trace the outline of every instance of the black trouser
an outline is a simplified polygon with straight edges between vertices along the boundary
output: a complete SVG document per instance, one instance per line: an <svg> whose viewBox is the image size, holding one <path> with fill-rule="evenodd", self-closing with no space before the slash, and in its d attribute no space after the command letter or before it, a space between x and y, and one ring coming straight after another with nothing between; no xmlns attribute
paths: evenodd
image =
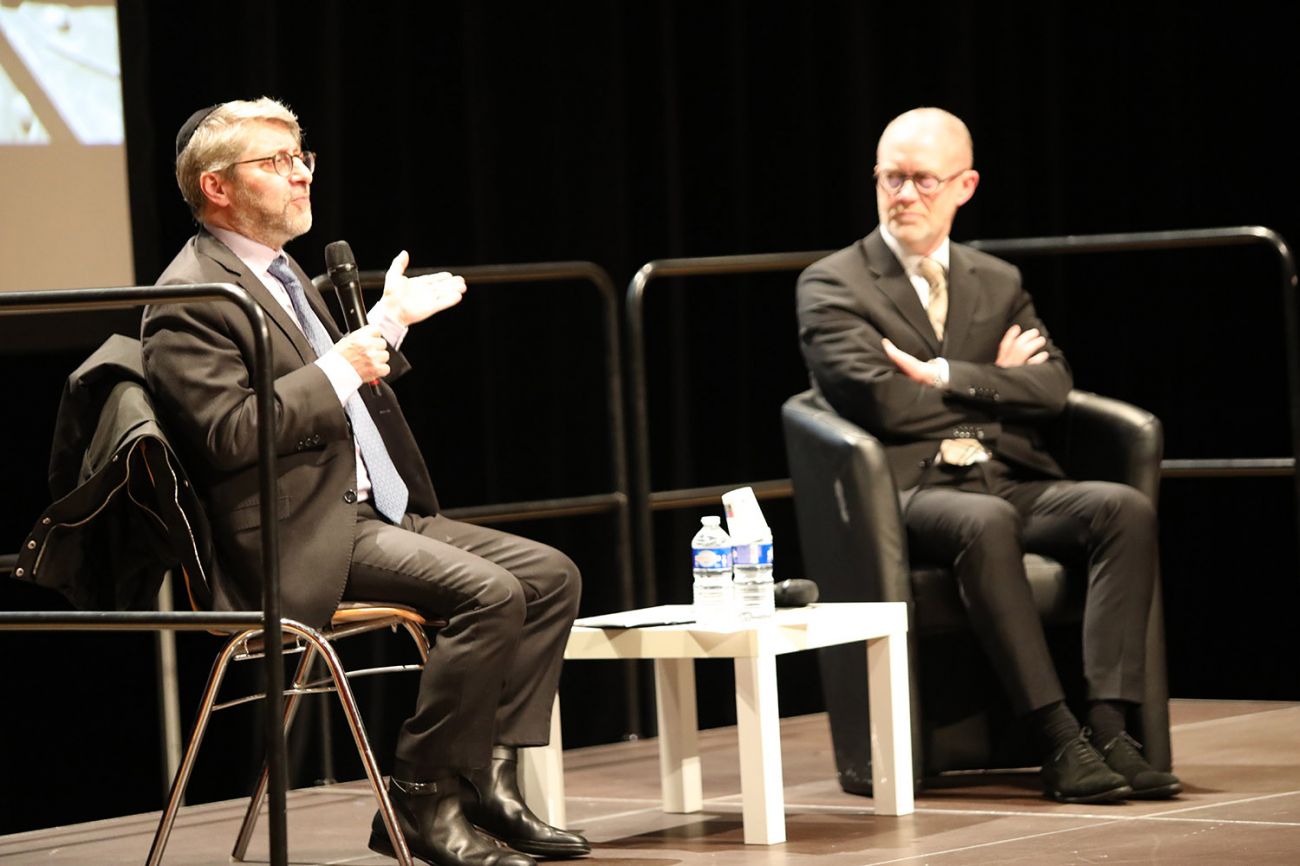
<svg viewBox="0 0 1300 866"><path fill-rule="evenodd" d="M399 528L380 519L367 504L359 509L353 558L344 599L394 602L411 606L432 617L445 619L422 675L414 714L404 723L397 742L394 775L407 780L426 781L439 771L463 770L488 764L492 745L537 746L548 742L551 711L569 630L578 609L581 583L577 568L566 555L546 545L489 528L458 522L447 518L407 515Z"/></svg>
<svg viewBox="0 0 1300 866"><path fill-rule="evenodd" d="M1026 478L997 460L964 469L933 467L922 486L904 495L904 521L916 559L952 567L973 626L1018 712L1025 713L1064 698L1023 566L1024 552L1039 553L1062 561L1086 555L1088 579L1083 628L1084 674L1090 699L1116 699L1141 704L1143 697L1146 626L1158 564L1156 516L1149 500L1134 488L1115 483Z"/></svg>

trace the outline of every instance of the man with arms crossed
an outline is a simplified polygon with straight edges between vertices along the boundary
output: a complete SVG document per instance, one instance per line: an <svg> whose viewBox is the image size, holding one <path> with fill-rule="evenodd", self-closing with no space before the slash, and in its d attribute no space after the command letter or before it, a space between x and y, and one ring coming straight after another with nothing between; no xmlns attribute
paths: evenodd
<svg viewBox="0 0 1300 866"><path fill-rule="evenodd" d="M1041 751L1045 794L1065 803L1172 797L1182 789L1177 777L1151 768L1124 727L1143 699L1145 628L1157 570L1157 526L1151 502L1125 484L1070 481L1043 447L1039 426L1061 413L1073 381L1069 366L1046 332L1013 265L949 241L953 218L978 187L970 135L963 121L941 109L919 108L893 119L879 139L875 174L880 226L863 240L810 266L800 277L797 294L801 346L816 390L837 412L875 435L883 442L898 487L909 541L924 557L952 567L973 627L1018 712L1027 716ZM1066 705L1024 570L1024 551L1047 551L1081 538L1090 567L1083 633L1089 728L1083 728Z"/></svg>
<svg viewBox="0 0 1300 866"><path fill-rule="evenodd" d="M160 284L230 282L240 285L265 309L272 341L284 615L317 627L327 623L340 600L395 601L446 621L423 671L414 713L401 727L389 792L413 855L440 866L528 866L536 856L578 856L590 851L585 838L542 823L522 802L515 777L517 747L546 744L565 642L578 607L581 579L572 561L551 547L487 528L460 523L441 516L429 474L387 380L410 367L398 350L408 327L459 302L466 287L462 278L443 273L408 279L406 252L395 257L368 327L341 336L311 282L282 246L312 227L310 192L316 155L302 150L298 119L282 103L266 99L223 103L194 113L178 134L176 174L183 196L200 228L159 278ZM144 367L161 415L170 424L207 508L216 548L215 587L218 608L255 608L260 594L260 518L256 469L258 419L252 390L254 355L252 329L224 303L151 306L143 319ZM376 814L369 846L392 854L384 826Z"/></svg>

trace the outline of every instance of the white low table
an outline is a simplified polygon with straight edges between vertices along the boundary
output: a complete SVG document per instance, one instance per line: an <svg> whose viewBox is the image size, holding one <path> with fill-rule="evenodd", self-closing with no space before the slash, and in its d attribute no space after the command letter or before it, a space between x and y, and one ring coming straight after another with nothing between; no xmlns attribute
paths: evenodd
<svg viewBox="0 0 1300 866"><path fill-rule="evenodd" d="M624 628L596 628L582 623L609 617L581 619L572 629L564 659L654 659L655 665L661 782L665 813L700 812L703 802L693 660L697 658L734 658L745 843L774 844L786 841L776 673L776 655L859 641L867 642L874 802L877 814L902 815L913 812L913 797L906 636L906 606L902 603L832 603L778 610L771 620L737 625L730 631L707 631L692 623ZM564 785L557 699L549 747L525 750L524 785L528 800L542 819L564 825ZM648 622L670 622L691 617L689 604L630 611L616 616Z"/></svg>

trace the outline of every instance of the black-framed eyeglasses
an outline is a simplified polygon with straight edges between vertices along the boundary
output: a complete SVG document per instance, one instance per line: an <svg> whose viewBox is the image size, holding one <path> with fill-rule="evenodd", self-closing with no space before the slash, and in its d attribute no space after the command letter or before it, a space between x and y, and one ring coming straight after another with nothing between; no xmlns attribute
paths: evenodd
<svg viewBox="0 0 1300 866"><path fill-rule="evenodd" d="M907 173L895 170L883 170L877 169L874 176L877 184L883 189L891 193L897 193L901 191L905 183L910 180L917 192L923 195L931 195L937 192L946 183L964 173L967 169L961 169L946 177L941 177L931 172L925 172Z"/></svg>
<svg viewBox="0 0 1300 866"><path fill-rule="evenodd" d="M295 159L301 161L309 173L314 173L316 165L316 154L311 151L292 152L288 151L281 151L274 154L230 163L228 167L232 167L237 165L271 161L275 171L280 177L288 177L292 174Z"/></svg>

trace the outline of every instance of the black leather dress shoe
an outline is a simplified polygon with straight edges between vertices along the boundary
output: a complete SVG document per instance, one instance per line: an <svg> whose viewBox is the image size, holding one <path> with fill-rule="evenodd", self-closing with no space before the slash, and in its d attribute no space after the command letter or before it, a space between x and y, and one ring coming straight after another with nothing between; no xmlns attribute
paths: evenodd
<svg viewBox="0 0 1300 866"><path fill-rule="evenodd" d="M1121 732L1118 737L1101 747L1100 751L1107 765L1126 779L1133 791L1128 796L1134 799L1167 799L1178 795L1182 789L1180 780L1172 773L1157 770L1147 762L1141 752L1141 746L1125 732Z"/></svg>
<svg viewBox="0 0 1300 866"><path fill-rule="evenodd" d="M1046 796L1059 802L1072 803L1092 803L1123 800L1133 792L1125 777L1110 768L1089 741L1086 729L1062 748L1043 765L1041 775Z"/></svg>
<svg viewBox="0 0 1300 866"><path fill-rule="evenodd" d="M536 866L535 861L524 854L502 848L492 839L476 831L461 811L459 779L454 775L426 783L411 783L390 779L389 794L400 829L413 856L433 866ZM373 820L369 846L372 850L390 857L396 856L381 814L377 811Z"/></svg>
<svg viewBox="0 0 1300 866"><path fill-rule="evenodd" d="M473 771L463 777L460 795L464 814L475 825L512 848L537 857L554 858L578 857L590 853L590 843L580 835L554 827L542 821L526 805L518 788L517 753L515 747L495 746L489 767Z"/></svg>

